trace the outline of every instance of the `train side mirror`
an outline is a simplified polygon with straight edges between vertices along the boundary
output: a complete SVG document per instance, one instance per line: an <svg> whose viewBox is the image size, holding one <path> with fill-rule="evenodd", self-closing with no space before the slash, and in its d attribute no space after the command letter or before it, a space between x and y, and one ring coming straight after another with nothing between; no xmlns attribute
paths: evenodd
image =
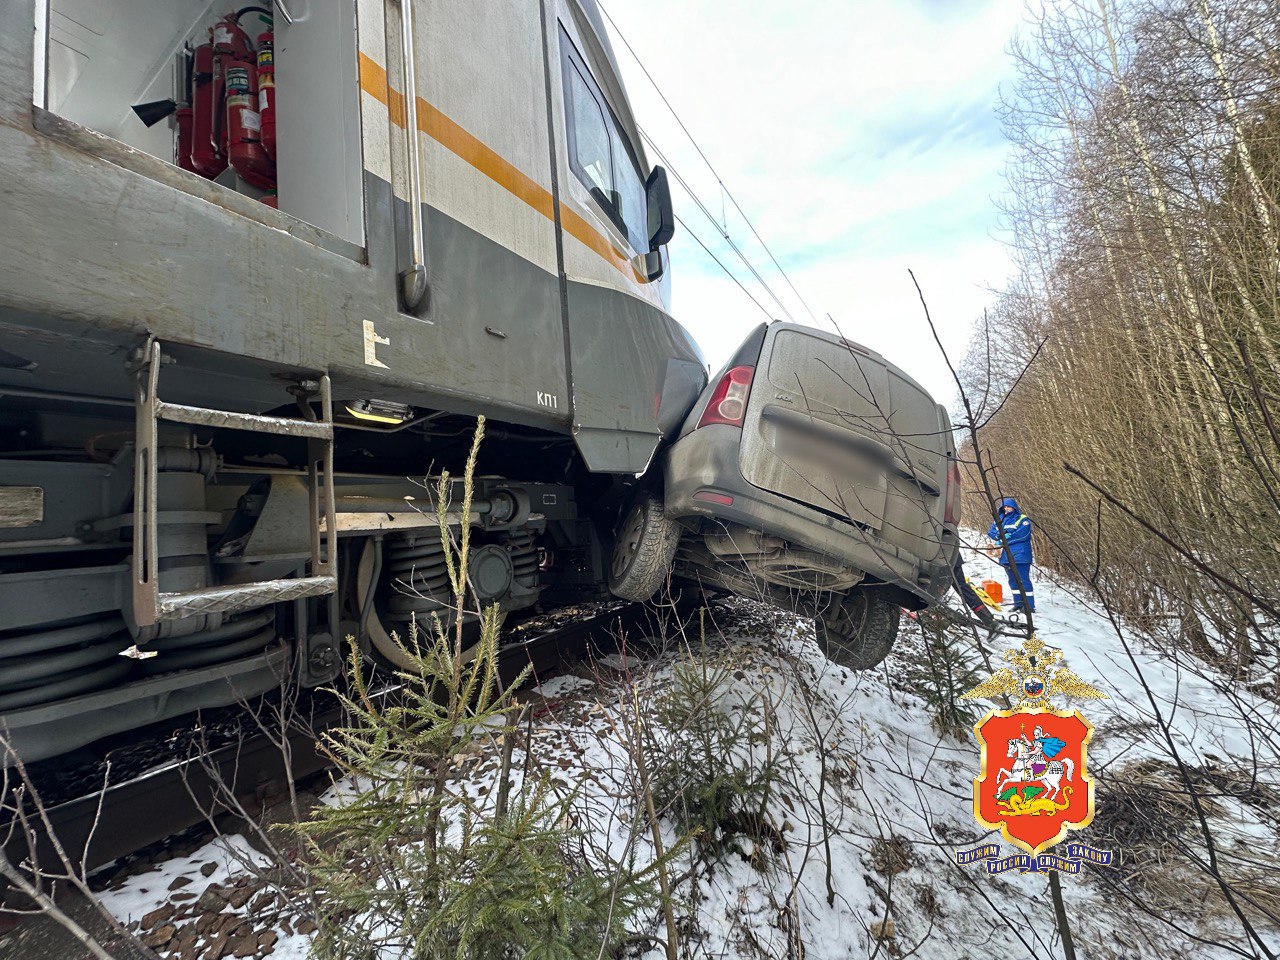
<svg viewBox="0 0 1280 960"><path fill-rule="evenodd" d="M643 255L644 275L649 282L654 282L658 280L663 276L665 269L662 251L657 249Z"/></svg>
<svg viewBox="0 0 1280 960"><path fill-rule="evenodd" d="M656 251L670 241L675 232L675 222L671 195L666 170L660 166L654 166L646 182L647 222L650 251Z"/></svg>

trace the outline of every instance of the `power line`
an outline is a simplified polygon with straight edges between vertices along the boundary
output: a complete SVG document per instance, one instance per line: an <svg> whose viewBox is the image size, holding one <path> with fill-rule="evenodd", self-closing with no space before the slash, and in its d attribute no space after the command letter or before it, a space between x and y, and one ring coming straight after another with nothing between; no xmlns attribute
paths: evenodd
<svg viewBox="0 0 1280 960"><path fill-rule="evenodd" d="M765 315L766 319L772 322L774 318L769 312L751 293L742 283L690 228L679 216L675 215L676 221L698 244L760 310Z"/></svg>
<svg viewBox="0 0 1280 960"><path fill-rule="evenodd" d="M815 314L770 249L712 164L635 50L621 31L607 9L597 0L597 5L609 22L614 32L622 42L709 170L716 179L719 186L741 216L752 233L815 324L819 322Z"/></svg>
<svg viewBox="0 0 1280 960"><path fill-rule="evenodd" d="M754 277L788 318L794 322L794 318L788 308L756 269L744 253L732 239L726 230L719 224L703 202L665 156L654 140L640 127L641 135L654 151L667 169L691 198L710 222L717 227L720 234Z"/></svg>
<svg viewBox="0 0 1280 960"><path fill-rule="evenodd" d="M757 269L744 252L733 240L723 223L716 218L699 196L665 156L656 142L643 128L638 128L641 135L703 214L787 318L794 321L791 311ZM722 191L722 205L724 196L728 195L768 255L811 317L814 313L795 288L791 281L730 193L694 138L654 80L652 76L608 12L601 8L609 22L677 122L715 177ZM694 239L698 244L772 322L774 317L732 272L688 226L681 218L677 217L678 222Z"/></svg>

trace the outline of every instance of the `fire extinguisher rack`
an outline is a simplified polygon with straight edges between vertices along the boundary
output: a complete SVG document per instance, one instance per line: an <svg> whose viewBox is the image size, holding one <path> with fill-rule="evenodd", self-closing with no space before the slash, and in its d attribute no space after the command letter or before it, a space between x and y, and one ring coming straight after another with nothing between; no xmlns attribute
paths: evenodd
<svg viewBox="0 0 1280 960"><path fill-rule="evenodd" d="M167 403L158 397L159 372L164 358L158 340L148 339L135 380L135 417L133 559L133 610L138 626L204 614L240 612L272 604L334 593L337 589L334 476L334 432L330 380L322 375L316 388L321 400L321 418L314 420L277 417ZM306 438L313 447L309 458L311 553L309 576L217 586L182 592L161 592L158 576L157 437L159 421ZM317 458L314 446L321 448Z"/></svg>

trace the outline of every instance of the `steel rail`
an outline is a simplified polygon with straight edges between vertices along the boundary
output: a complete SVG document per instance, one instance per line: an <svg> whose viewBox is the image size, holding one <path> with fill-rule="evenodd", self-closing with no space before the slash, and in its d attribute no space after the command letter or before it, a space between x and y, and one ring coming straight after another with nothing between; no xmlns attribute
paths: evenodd
<svg viewBox="0 0 1280 960"><path fill-rule="evenodd" d="M65 851L88 872L206 821L221 791L228 788L252 810L264 796L283 793L288 776L298 781L324 770L329 762L318 747L318 736L343 720L335 697L330 704L321 704L302 725L288 735L292 761L287 770L280 746L264 731L254 732L206 754L175 760L128 779L49 806L44 814ZM661 612L643 603L619 603L539 632L536 618L511 630L500 650L499 675L510 684L528 665L532 667L531 683L545 682L562 662L581 658L593 642L600 650L608 647L619 637L647 632ZM30 856L29 838L17 829L4 846L11 863L20 864ZM57 863L50 837L41 829L34 838L39 863ZM689 602L672 608L681 615L689 613ZM10 824L0 818L0 836L6 833ZM395 688L386 688L383 694L392 696Z"/></svg>

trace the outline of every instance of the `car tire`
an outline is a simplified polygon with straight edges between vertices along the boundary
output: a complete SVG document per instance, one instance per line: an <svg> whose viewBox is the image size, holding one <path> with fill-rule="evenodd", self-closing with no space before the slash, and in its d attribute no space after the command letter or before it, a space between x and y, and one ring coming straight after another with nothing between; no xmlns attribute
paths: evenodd
<svg viewBox="0 0 1280 960"><path fill-rule="evenodd" d="M901 613L899 606L864 590L856 590L844 596L832 596L832 602L814 616L818 640L829 660L841 666L854 670L867 670L880 664L890 652L897 637Z"/></svg>
<svg viewBox="0 0 1280 960"><path fill-rule="evenodd" d="M666 516L662 498L650 494L641 494L624 514L617 533L610 566L609 586L612 593L621 598L636 601L647 601L664 585L670 572L680 533L680 525Z"/></svg>

